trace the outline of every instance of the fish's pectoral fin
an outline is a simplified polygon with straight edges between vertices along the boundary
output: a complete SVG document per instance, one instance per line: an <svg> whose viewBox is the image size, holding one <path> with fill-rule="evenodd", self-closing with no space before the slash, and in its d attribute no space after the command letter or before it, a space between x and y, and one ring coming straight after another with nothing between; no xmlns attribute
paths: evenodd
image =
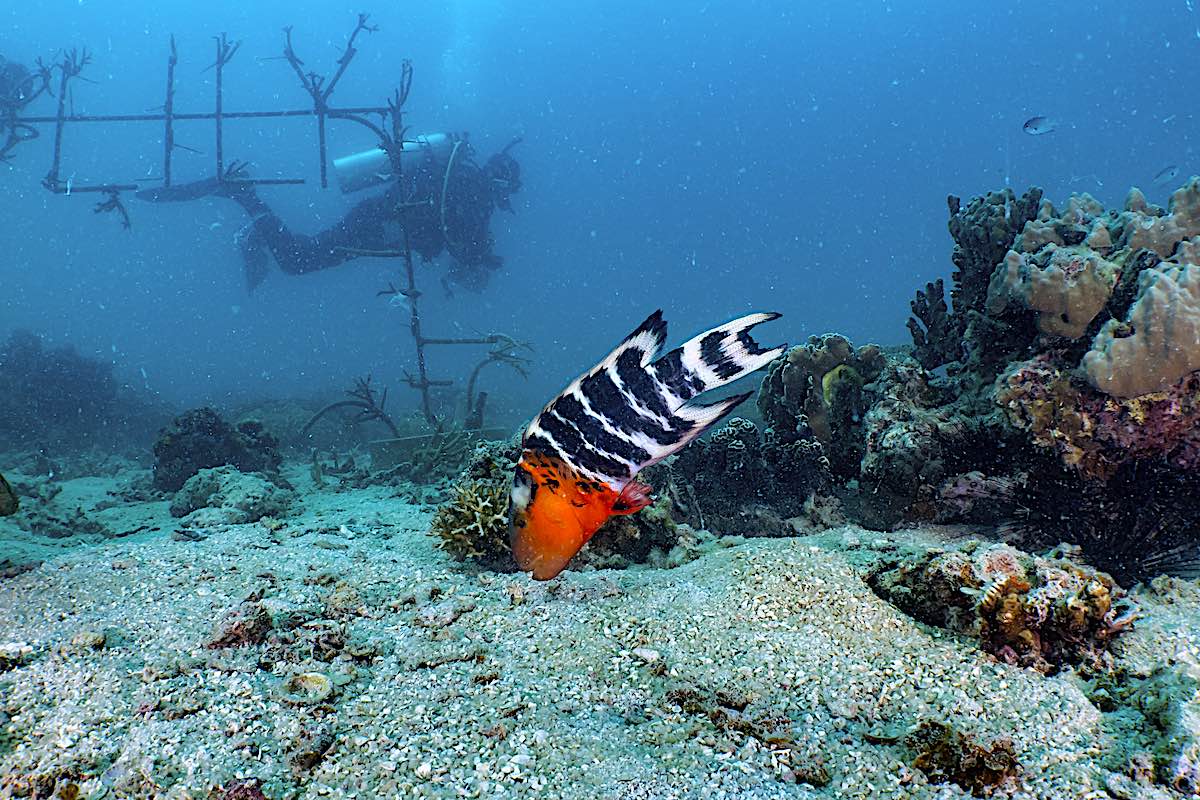
<svg viewBox="0 0 1200 800"><path fill-rule="evenodd" d="M614 502L611 511L613 515L627 515L635 513L652 504L654 500L652 487L636 480L631 480L625 486Z"/></svg>

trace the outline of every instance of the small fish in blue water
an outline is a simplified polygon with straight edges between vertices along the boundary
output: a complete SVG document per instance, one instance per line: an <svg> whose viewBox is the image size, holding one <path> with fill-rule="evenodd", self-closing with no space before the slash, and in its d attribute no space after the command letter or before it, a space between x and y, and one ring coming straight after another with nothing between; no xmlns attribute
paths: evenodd
<svg viewBox="0 0 1200 800"><path fill-rule="evenodd" d="M1022 129L1026 134L1035 136L1047 134L1053 132L1058 126L1057 122L1045 116L1034 116L1025 122Z"/></svg>
<svg viewBox="0 0 1200 800"><path fill-rule="evenodd" d="M1176 165L1169 165L1158 172L1153 179L1153 184L1157 186L1164 186L1170 184L1176 180L1180 173L1180 168Z"/></svg>
<svg viewBox="0 0 1200 800"><path fill-rule="evenodd" d="M511 548L518 566L540 581L555 578L609 517L635 513L653 502L651 487L636 480L637 473L673 454L728 415L734 408L754 393L748 392L709 403L693 401L700 394L725 385L763 367L786 350L786 345L761 348L749 334L753 326L779 318L779 313L758 313L739 318L699 335L660 357L666 338L666 323L657 310L596 366L575 380L534 419L523 436L522 454L515 470L510 509Z"/></svg>
<svg viewBox="0 0 1200 800"><path fill-rule="evenodd" d="M401 289L390 288L380 294L389 296L388 305L393 308L396 308L410 312L413 310L414 299L420 296L420 292Z"/></svg>

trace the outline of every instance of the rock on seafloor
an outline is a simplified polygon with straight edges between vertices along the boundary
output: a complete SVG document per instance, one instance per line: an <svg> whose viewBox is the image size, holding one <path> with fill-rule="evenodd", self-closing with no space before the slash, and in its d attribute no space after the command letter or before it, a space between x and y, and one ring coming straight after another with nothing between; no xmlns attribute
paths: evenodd
<svg viewBox="0 0 1200 800"><path fill-rule="evenodd" d="M1185 784L1169 785L1171 770L1186 770L1197 732L1190 727L1196 703L1180 694L1195 682L1167 678L1181 654L1199 652L1200 588L1173 580L1133 592L1144 617L1113 645L1120 678L1108 683L1068 671L1053 675L998 662L971 639L916 622L870 590L866 576L900 549L938 543L924 532L884 535L847 527L804 539L720 539L704 555L677 568L569 571L551 582L465 569L434 545L428 507L400 504L387 491L367 490L307 494L301 513L281 521L214 525L202 540L147 537L65 550L25 574L0 582L0 643L10 642L0 676L0 796L72 784L81 798L207 798L251 787L265 798L525 796L533 797L966 798L976 793L1015 798L1107 797L1181 797ZM103 647L76 645L102 630Z"/></svg>

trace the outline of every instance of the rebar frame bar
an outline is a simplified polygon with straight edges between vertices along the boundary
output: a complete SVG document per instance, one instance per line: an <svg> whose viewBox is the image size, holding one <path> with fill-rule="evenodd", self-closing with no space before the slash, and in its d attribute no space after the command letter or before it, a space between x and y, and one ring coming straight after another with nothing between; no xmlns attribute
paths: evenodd
<svg viewBox="0 0 1200 800"><path fill-rule="evenodd" d="M345 120L365 127L382 140L387 138L383 128L366 119L364 115L375 115L385 120L396 111L391 105L336 108L330 105L331 95L357 53L355 42L360 33L376 31L365 14L359 14L357 25L338 61L334 77L328 83L314 71L306 73L292 45L291 28L285 28L285 47L282 58L290 63L313 102L312 109L226 111L224 103L224 70L240 48L240 41L230 41L225 33L215 37L216 58L210 68L214 70L215 90L213 111L204 112L178 112L175 106L176 74L178 51L175 36L170 36L167 60L165 98L161 113L122 114L76 114L72 106L72 84L91 62L91 55L86 49L66 51L51 69L57 69L59 75L56 113L52 116L23 115L5 121L11 126L34 131L37 125L53 124L55 133L50 167L42 186L55 194L94 193L110 194L137 190L140 185L133 183L78 184L61 178L64 153L64 136L68 124L160 122L164 125L163 186L172 186L174 150L180 146L175 140L175 123L185 121L213 121L215 129L215 169L219 180L255 185L290 185L306 183L303 178L243 178L227 175L224 153L224 122L228 120L315 117L318 124L318 155L322 188L328 187L328 156L327 119Z"/></svg>
<svg viewBox="0 0 1200 800"><path fill-rule="evenodd" d="M178 60L177 49L174 35L171 35L169 42L169 52L167 68L166 100L164 106L164 159L163 178L164 186L171 187L172 177L172 158L175 145L174 140L174 116L175 70Z"/></svg>

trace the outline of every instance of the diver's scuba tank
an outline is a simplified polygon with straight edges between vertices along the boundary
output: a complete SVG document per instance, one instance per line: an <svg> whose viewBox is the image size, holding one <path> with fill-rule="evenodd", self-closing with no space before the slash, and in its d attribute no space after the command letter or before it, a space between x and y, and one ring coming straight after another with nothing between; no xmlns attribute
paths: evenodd
<svg viewBox="0 0 1200 800"><path fill-rule="evenodd" d="M381 148L377 147L334 160L333 165L340 190L344 195L383 184L395 178L388 154ZM445 133L435 133L416 137L403 142L401 152L401 171L405 174L411 174L428 158L443 162L449 158L458 137Z"/></svg>

